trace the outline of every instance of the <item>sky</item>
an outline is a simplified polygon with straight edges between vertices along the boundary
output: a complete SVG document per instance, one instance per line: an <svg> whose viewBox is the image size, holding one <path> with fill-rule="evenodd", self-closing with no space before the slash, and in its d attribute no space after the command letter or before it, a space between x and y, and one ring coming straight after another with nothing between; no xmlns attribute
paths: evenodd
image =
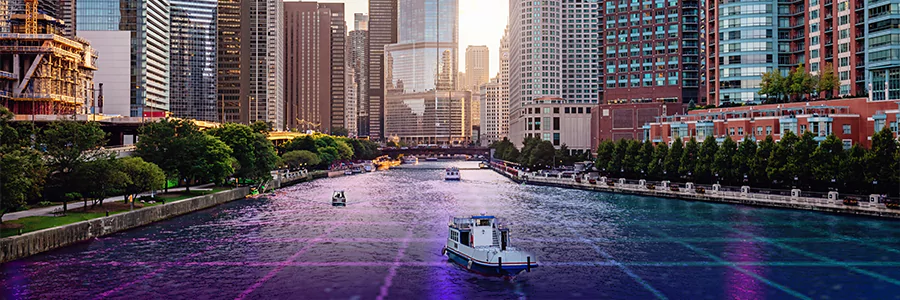
<svg viewBox="0 0 900 300"><path fill-rule="evenodd" d="M470 45L488 45L490 53L490 73L492 78L499 70L499 43L507 22L508 12L508 0L459 0L459 70L464 73L465 65L465 48ZM345 3L345 17L349 30L353 30L353 17L355 13L368 13L368 0L321 0L318 2L332 2Z"/></svg>

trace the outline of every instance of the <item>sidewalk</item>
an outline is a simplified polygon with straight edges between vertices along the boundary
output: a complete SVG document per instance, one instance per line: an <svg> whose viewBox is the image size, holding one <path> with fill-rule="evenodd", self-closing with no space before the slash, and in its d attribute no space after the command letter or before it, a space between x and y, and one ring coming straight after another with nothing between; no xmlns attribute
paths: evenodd
<svg viewBox="0 0 900 300"><path fill-rule="evenodd" d="M8 221L35 216L53 216L52 212L58 210L62 210L63 206L59 204L58 206L54 206L32 209L4 214L2 217L2 221ZM75 203L69 203L67 207L68 210L72 210L84 207L84 201L80 201ZM104 199L104 202L125 200L123 195L118 195ZM191 187L191 190L204 190L204 188L214 185L211 183ZM183 191L186 188L180 187L182 188L173 188L169 189L169 192ZM151 195L148 192L137 195L137 197L147 195ZM88 205L90 205L90 201L88 201Z"/></svg>

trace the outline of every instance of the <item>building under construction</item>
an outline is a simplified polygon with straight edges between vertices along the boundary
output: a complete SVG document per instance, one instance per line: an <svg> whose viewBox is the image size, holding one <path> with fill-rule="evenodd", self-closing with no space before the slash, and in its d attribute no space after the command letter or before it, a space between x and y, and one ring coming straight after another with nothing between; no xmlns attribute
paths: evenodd
<svg viewBox="0 0 900 300"><path fill-rule="evenodd" d="M93 77L97 53L86 40L78 38L68 38L64 36L62 22L44 14L38 14L35 6L36 0L26 1L26 13L12 16L10 21L11 33L0 33L0 105L7 106L14 114L67 114L86 113L86 107L103 106L99 103L94 103Z"/></svg>

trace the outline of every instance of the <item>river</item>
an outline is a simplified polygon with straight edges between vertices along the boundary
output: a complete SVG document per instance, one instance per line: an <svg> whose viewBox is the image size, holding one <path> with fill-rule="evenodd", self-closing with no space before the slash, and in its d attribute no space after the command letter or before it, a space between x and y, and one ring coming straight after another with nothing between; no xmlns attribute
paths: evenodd
<svg viewBox="0 0 900 300"><path fill-rule="evenodd" d="M190 298L206 299L602 299L900 299L900 227L898 221L825 214L814 212L763 208L519 185L489 170L477 170L477 162L423 162L413 168L318 180L289 187L268 198L243 200L1 265L2 299ZM449 217L483 214L498 215L510 228L511 245L534 252L543 266L513 278L495 278L472 274L441 256ZM460 182L444 182L442 169L451 164L462 167ZM331 207L329 198L333 190L346 190L348 207Z"/></svg>

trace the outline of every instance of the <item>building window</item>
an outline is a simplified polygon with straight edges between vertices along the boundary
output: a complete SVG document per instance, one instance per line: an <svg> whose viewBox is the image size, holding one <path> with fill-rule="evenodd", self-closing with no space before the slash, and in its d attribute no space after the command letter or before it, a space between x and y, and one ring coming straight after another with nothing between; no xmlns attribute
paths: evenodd
<svg viewBox="0 0 900 300"><path fill-rule="evenodd" d="M762 136L763 134L763 127L759 126L756 131L757 131L757 136Z"/></svg>
<svg viewBox="0 0 900 300"><path fill-rule="evenodd" d="M742 127L738 127L738 135L743 136L744 134L744 128Z"/></svg>
<svg viewBox="0 0 900 300"><path fill-rule="evenodd" d="M772 127L770 126L766 126L766 134L767 136L772 135Z"/></svg>
<svg viewBox="0 0 900 300"><path fill-rule="evenodd" d="M843 134L851 134L851 125L847 124L846 124L842 126L843 132Z"/></svg>
<svg viewBox="0 0 900 300"><path fill-rule="evenodd" d="M543 140L547 141L551 141L551 134L549 133L544 133L543 136Z"/></svg>
<svg viewBox="0 0 900 300"><path fill-rule="evenodd" d="M852 140L843 140L843 148L844 150L848 150L852 148Z"/></svg>
<svg viewBox="0 0 900 300"><path fill-rule="evenodd" d="M559 114L559 107L555 107L554 109L553 107L553 113L555 114Z"/></svg>
<svg viewBox="0 0 900 300"><path fill-rule="evenodd" d="M565 107L564 109L564 113L567 114L571 113L570 112L570 108L569 107Z"/></svg>
<svg viewBox="0 0 900 300"><path fill-rule="evenodd" d="M560 125L560 118L558 117L554 117L553 120L553 130L561 130Z"/></svg>
<svg viewBox="0 0 900 300"><path fill-rule="evenodd" d="M553 133L553 142L554 146L560 146L560 133Z"/></svg>
<svg viewBox="0 0 900 300"><path fill-rule="evenodd" d="M800 125L800 131L796 134L800 135L806 132L807 130L807 125Z"/></svg>
<svg viewBox="0 0 900 300"><path fill-rule="evenodd" d="M891 122L890 125L890 129L893 133L897 133L898 131L898 122Z"/></svg>
<svg viewBox="0 0 900 300"><path fill-rule="evenodd" d="M728 135L731 136L735 135L735 129L732 127L731 126L728 130Z"/></svg>

